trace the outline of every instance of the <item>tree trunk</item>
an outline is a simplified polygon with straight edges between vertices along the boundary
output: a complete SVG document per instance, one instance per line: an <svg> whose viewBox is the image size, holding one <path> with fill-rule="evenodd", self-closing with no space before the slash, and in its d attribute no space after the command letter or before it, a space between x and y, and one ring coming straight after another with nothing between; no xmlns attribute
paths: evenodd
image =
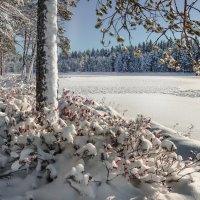
<svg viewBox="0 0 200 200"><path fill-rule="evenodd" d="M36 41L35 44L33 48L32 58L31 61L29 69L27 76L26 80L27 78L27 82L31 81L30 80L33 69L35 59L37 51L36 50Z"/></svg>
<svg viewBox="0 0 200 200"><path fill-rule="evenodd" d="M37 33L37 46L36 69L36 109L42 112L44 106L48 106L52 108L57 108L57 97L58 79L57 56L57 0L38 0L38 10Z"/></svg>
<svg viewBox="0 0 200 200"><path fill-rule="evenodd" d="M5 55L3 51L4 50L0 50L0 75L3 76L4 76L5 72Z"/></svg>
<svg viewBox="0 0 200 200"><path fill-rule="evenodd" d="M2 50L3 44L2 39L0 35L0 76L3 76L4 68L4 59L3 56L4 58L3 48Z"/></svg>
<svg viewBox="0 0 200 200"><path fill-rule="evenodd" d="M22 75L26 76L27 70L27 61L28 53L31 41L31 37L32 31L33 30L29 29L29 35L27 30L25 30L25 33L24 46L23 59L22 74Z"/></svg>
<svg viewBox="0 0 200 200"><path fill-rule="evenodd" d="M23 54L23 58L21 59L23 59L22 72L22 77L25 73L25 66L26 62L25 64L26 54L27 40L27 31L25 28L25 30L24 37L25 35L24 42Z"/></svg>

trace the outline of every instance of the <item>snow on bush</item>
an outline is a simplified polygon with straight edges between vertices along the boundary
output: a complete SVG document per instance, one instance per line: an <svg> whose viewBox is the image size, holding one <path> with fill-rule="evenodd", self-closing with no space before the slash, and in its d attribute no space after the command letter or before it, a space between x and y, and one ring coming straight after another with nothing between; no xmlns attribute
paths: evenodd
<svg viewBox="0 0 200 200"><path fill-rule="evenodd" d="M128 181L135 187L142 189L142 184L150 184L168 190L170 182L176 182L185 179L191 180L190 174L196 172L200 172L200 154L194 154L188 160L184 161L181 156L176 154L177 147L172 141L163 138L161 133L151 131L151 120L139 114L135 121L131 120L127 121L111 109L100 105L92 100L73 94L68 90L64 90L62 95L59 99L59 104L57 110L45 109L44 113L37 112L35 109L35 85L24 85L15 78L11 78L6 85L1 82L0 93L0 143L1 147L0 156L0 165L3 171L0 177L5 177L16 172L21 171L29 174L34 171L46 177L46 181L50 182L54 180L58 177L57 164L57 155L64 153L66 149L70 147L71 152L68 156L76 157L77 163L66 175L63 181L68 184L77 192L95 199L95 194L92 185L96 184L98 186L104 182L108 184L116 178L119 177ZM101 174L102 179L96 180L95 175L90 173L89 168L85 169L88 163L92 163L104 170L105 174ZM5 87L8 83L13 85L8 89ZM113 195L107 199L114 199Z"/></svg>

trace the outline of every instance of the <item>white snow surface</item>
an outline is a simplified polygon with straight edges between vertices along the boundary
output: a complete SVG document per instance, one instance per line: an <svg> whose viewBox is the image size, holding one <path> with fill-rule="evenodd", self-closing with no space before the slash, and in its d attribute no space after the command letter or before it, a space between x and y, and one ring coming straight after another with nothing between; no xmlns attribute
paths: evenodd
<svg viewBox="0 0 200 200"><path fill-rule="evenodd" d="M120 121L120 114L106 105L100 104L80 96L81 93L74 97L66 96L65 106L69 109L60 110L66 118L63 118L64 123L58 122L58 127L56 130L60 133L52 132L57 138L58 143L62 137L62 131L66 126L71 128L66 132L72 136L75 142L61 141L61 148L63 148L63 152L54 156L52 151L43 151L51 149L55 139L49 138L47 144L41 145L40 140L39 133L34 132L35 126L26 128L28 124L24 124L22 137L27 138L21 143L11 144L13 150L19 153L20 159L15 161L17 156L9 161L2 156L1 163L8 166L13 163L11 168L14 172L22 168L22 165L28 166L25 174L21 171L5 178L0 178L0 198L3 200L52 200L56 199L61 200L95 200L113 199L120 200L170 200L174 199L179 200L196 200L200 199L200 179L199 166L191 161L196 152L200 152L200 141L186 138L178 135L176 131L165 127L155 122L151 123L148 118L143 120L143 116L138 116L137 123L142 124L139 130L134 133L136 137L132 137L133 143L137 138L137 133L140 140L138 146L141 145L141 149L139 149L131 155L132 150L136 148L127 149L127 154L130 153L126 160L115 152L110 144L110 138L114 139L121 135L120 144L126 144L126 140L130 137L131 123L125 120ZM51 160L55 161L47 166L46 170L51 172L50 175L54 182L45 183L45 174L40 174L41 168L41 161L48 162L52 162ZM86 117L83 121L80 126L73 122L73 115L80 115L80 111ZM28 168L29 164L34 157L38 157L37 169L32 171ZM176 145L177 152L171 152L172 148L167 151L162 147L161 141L169 141L164 146L168 147ZM1 153L10 159L5 152L10 148L6 145L6 141L0 138L1 145L4 141L5 143L2 147ZM119 174L126 171L133 173L130 177L128 182L126 174ZM177 174L174 170L184 168L185 164L189 167ZM167 185L162 185L161 181L165 181L166 179L175 181L167 183ZM105 160L104 165L100 160L102 152ZM195 172L184 177L179 181L180 177L190 172ZM3 168L0 177L10 172L9 170L3 173ZM162 152L155 157L152 155L158 151ZM108 178L108 170L110 170L109 178L109 182L104 181ZM42 129L37 123L36 131ZM84 122L92 116L92 121ZM109 131L108 127L113 123L113 127ZM200 156L196 154L197 164ZM11 110L9 114L19 112ZM69 85L65 79L65 87ZM2 118L2 126L6 120ZM81 155L75 155L78 150ZM70 102L75 104L70 107ZM32 145L29 143L35 139ZM52 130L55 128L52 123ZM31 138L30 131L33 131ZM69 112L71 108L74 112ZM10 127L13 122L9 122ZM123 123L128 125L123 127ZM159 141L154 141L156 137ZM182 157L186 160L182 162ZM150 152L149 156L145 155Z"/></svg>
<svg viewBox="0 0 200 200"><path fill-rule="evenodd" d="M191 138L200 140L200 84L200 77L192 76L191 74L175 73L100 73L69 73L71 74L60 75L59 84L61 92L63 88L67 88L77 93L94 99L99 102L112 107L120 113L124 113L126 118L135 118L139 113L149 117L165 126L175 130L179 134L186 134L190 132Z"/></svg>

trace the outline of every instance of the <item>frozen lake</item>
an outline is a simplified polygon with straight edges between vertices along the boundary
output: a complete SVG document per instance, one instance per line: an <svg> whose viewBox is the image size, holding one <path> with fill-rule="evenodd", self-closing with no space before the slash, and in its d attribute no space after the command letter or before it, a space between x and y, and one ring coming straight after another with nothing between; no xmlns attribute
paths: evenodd
<svg viewBox="0 0 200 200"><path fill-rule="evenodd" d="M125 113L125 117L130 118L135 118L138 113L143 114L162 124L178 131L187 132L192 123L194 127L192 130L192 138L196 138L200 140L200 77L190 76L171 76L167 74L159 74L155 76L154 74L111 74L113 75L105 74L68 74L66 75L61 75L59 83L60 87L60 92L63 88L67 88L79 94L93 98L97 101L113 107L121 113Z"/></svg>

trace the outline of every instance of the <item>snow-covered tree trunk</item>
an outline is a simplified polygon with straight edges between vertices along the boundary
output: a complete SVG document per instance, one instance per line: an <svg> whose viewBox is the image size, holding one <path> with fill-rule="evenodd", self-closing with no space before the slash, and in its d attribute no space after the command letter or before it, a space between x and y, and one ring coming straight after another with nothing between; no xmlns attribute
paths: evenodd
<svg viewBox="0 0 200 200"><path fill-rule="evenodd" d="M36 69L36 100L37 104L36 106L37 110L42 110L45 106L49 106L55 108L57 107L57 95L58 79L57 56L57 0L38 0L38 10L37 33L37 46Z"/></svg>

